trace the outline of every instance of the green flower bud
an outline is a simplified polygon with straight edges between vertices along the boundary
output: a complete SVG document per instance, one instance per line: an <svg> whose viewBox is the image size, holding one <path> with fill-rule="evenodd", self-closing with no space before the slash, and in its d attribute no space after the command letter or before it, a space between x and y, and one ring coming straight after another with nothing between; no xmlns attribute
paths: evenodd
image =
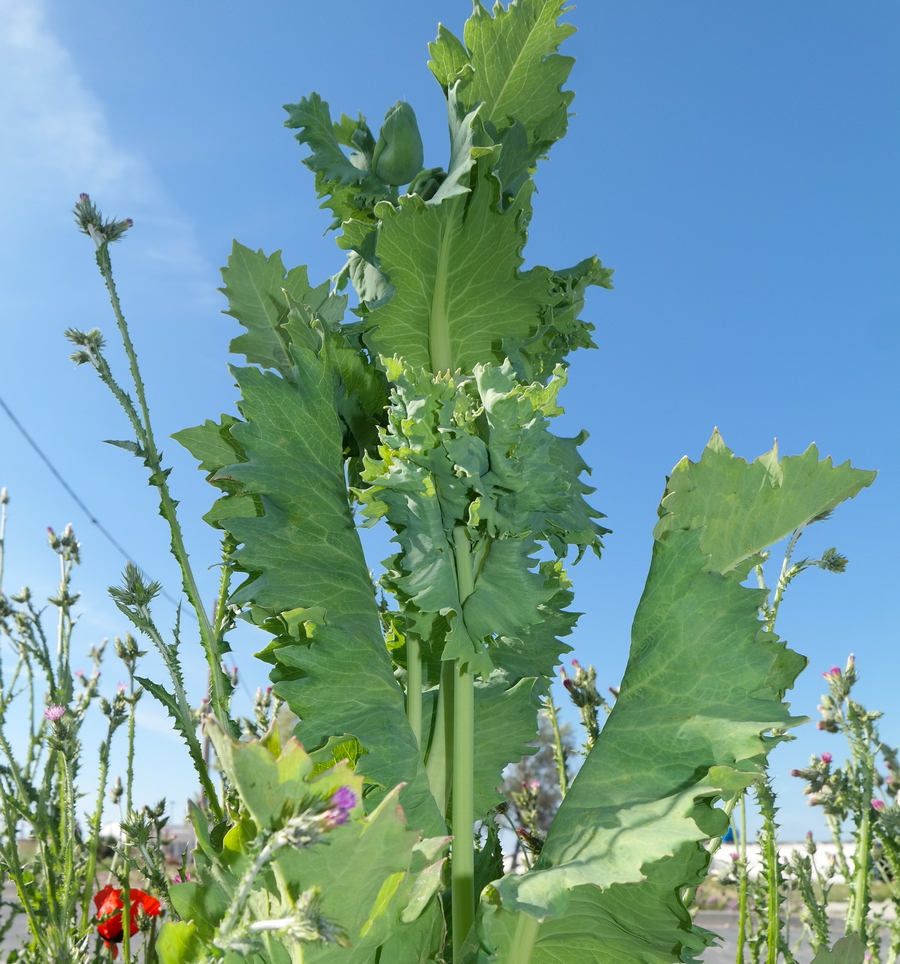
<svg viewBox="0 0 900 964"><path fill-rule="evenodd" d="M409 183L422 169L424 154L422 141L412 107L406 102L399 101L386 114L372 158L372 172L385 184L397 186Z"/></svg>
<svg viewBox="0 0 900 964"><path fill-rule="evenodd" d="M417 195L426 201L431 199L437 192L447 175L441 167L421 170L409 185L407 193Z"/></svg>

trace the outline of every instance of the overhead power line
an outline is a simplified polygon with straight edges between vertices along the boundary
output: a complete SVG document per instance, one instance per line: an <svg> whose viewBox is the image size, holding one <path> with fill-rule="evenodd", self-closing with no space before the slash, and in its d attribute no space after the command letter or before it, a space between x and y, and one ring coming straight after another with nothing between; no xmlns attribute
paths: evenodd
<svg viewBox="0 0 900 964"><path fill-rule="evenodd" d="M26 441L73 500L85 514L89 520L116 549L125 559L144 571L135 561L134 556L123 547L87 506L18 419L2 397L0 397L0 406ZM169 595L165 590L161 590L161 595L176 607L179 603Z"/></svg>

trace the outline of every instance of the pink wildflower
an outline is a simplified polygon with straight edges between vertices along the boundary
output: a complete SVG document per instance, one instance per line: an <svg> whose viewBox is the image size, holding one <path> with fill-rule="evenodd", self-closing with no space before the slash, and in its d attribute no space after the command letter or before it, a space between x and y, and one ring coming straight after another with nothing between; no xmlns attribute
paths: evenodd
<svg viewBox="0 0 900 964"><path fill-rule="evenodd" d="M879 812L883 810L885 806L884 802L879 799L874 799L871 804L874 809Z"/></svg>
<svg viewBox="0 0 900 964"><path fill-rule="evenodd" d="M54 723L59 721L62 718L66 711L66 707L61 705L49 705L44 711L44 715L47 720Z"/></svg>
<svg viewBox="0 0 900 964"><path fill-rule="evenodd" d="M826 753L821 754L821 760L823 763L830 764L833 759L832 754L828 752L824 752Z"/></svg>

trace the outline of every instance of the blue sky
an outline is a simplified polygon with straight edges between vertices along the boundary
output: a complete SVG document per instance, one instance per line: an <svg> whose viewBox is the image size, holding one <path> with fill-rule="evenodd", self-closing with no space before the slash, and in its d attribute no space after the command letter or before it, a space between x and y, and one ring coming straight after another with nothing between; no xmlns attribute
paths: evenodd
<svg viewBox="0 0 900 964"><path fill-rule="evenodd" d="M602 564L584 563L574 572L582 621L572 641L582 662L595 662L602 685L617 685L626 661L630 624L646 575L655 511L667 471L684 455L697 458L715 425L738 455L757 457L777 439L784 455L816 442L822 454L881 472L874 486L803 537L800 551L811 556L834 544L852 560L846 575L809 572L790 589L778 629L812 663L789 698L795 711L815 717L823 670L855 651L862 674L858 698L885 713L883 736L900 743L894 519L898 493L898 128L900 8L886 0L850 7L834 2L585 4L567 16L579 29L564 51L578 57L570 85L577 92L569 134L541 169L527 260L562 267L595 252L615 270L616 291L593 291L585 313L597 326L598 351L575 356L566 398L565 431L586 428L597 503L613 529ZM79 192L88 191L108 215L131 216L136 228L113 252L118 283L146 374L159 438L233 408L234 390L224 365L235 328L216 289L232 236L252 248L283 249L286 264L309 263L311 279L323 280L342 264L289 131L281 106L317 89L337 113L363 111L374 125L398 98L414 104L426 142L426 165L445 162L446 138L442 96L424 63L439 20L457 33L470 8L464 0L250 4L248 0L71 4L58 0L0 0L0 347L0 393L84 500L142 566L175 592L179 581L166 555L166 533L137 462L101 441L125 435L123 419L90 371L72 369L62 331L69 326L114 330L88 240L76 232L69 212ZM77 651L128 629L105 595L123 563L0 413L0 482L11 494L5 589L28 583L46 597L56 586L55 560L44 545L46 525L73 524L84 546ZM179 820L193 778L161 710L147 696L141 705L139 800L170 796ZM785 773L825 748L842 758L836 740L807 725L772 757L787 840L824 825ZM170 441L165 452L198 569L216 563L215 534L198 520L213 496L189 457ZM250 655L261 640L244 634L234 657L250 692L266 678ZM187 659L192 696L203 695L204 664L197 653ZM110 663L106 682L114 689L119 671ZM205 576L212 597L216 571Z"/></svg>

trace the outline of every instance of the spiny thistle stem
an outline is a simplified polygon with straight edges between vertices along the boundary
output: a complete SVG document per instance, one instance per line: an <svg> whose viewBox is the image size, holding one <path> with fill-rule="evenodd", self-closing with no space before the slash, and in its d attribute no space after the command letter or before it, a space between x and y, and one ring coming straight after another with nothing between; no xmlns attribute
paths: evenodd
<svg viewBox="0 0 900 964"><path fill-rule="evenodd" d="M169 525L172 551L182 571L183 587L198 620L202 644L210 669L212 709L224 725L233 727L229 710L229 696L221 663L223 651L220 638L213 630L194 576L177 517L176 504L171 495L152 428L146 394L135 350L114 281L108 244L119 239L132 225L130 220L104 222L100 213L87 195L82 195L75 209L76 219L82 231L90 236L96 245L96 262L106 285L116 322L126 354L140 410L139 414L135 411L131 401L117 385L99 351L100 339L92 343L89 336L79 335L76 340L84 349L75 355L78 362L90 361L125 409L134 428L146 465L151 471L150 482L158 489L161 513Z"/></svg>
<svg viewBox="0 0 900 964"><path fill-rule="evenodd" d="M96 868L102 816L108 773L109 751L115 726L110 718L107 739L100 745L99 758L100 772L97 797L94 812L91 819L89 841L88 862L84 874L84 888L82 901L81 927L85 928L90 917L90 906L92 886Z"/></svg>
<svg viewBox="0 0 900 964"><path fill-rule="evenodd" d="M551 693L548 697L546 711L551 724L554 736L554 755L558 774L561 798L564 799L569 789L566 755L558 720L558 712Z"/></svg>

